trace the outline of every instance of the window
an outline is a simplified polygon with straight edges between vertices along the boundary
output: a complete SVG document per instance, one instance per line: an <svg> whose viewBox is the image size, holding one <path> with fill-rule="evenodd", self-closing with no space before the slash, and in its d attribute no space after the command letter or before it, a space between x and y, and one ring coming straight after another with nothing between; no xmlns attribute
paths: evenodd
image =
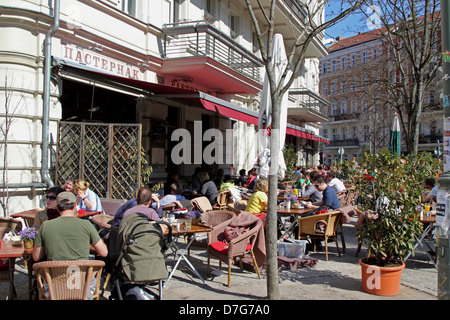
<svg viewBox="0 0 450 320"><path fill-rule="evenodd" d="M332 84L331 82L330 92L331 94L335 94L337 91L337 85L334 81Z"/></svg>
<svg viewBox="0 0 450 320"><path fill-rule="evenodd" d="M342 81L340 84L341 88L341 92L344 93L347 91L347 86L345 81Z"/></svg>
<svg viewBox="0 0 450 320"><path fill-rule="evenodd" d="M341 63L342 69L343 71L346 67L346 60L347 60L344 56L342 59L341 57Z"/></svg>
<svg viewBox="0 0 450 320"><path fill-rule="evenodd" d="M325 82L322 86L322 94L327 95L328 93L328 86Z"/></svg>
<svg viewBox="0 0 450 320"><path fill-rule="evenodd" d="M363 63L367 63L368 55L368 53L367 52L363 52Z"/></svg>
<svg viewBox="0 0 450 320"><path fill-rule="evenodd" d="M327 63L323 63L323 74L326 74L327 72Z"/></svg>
<svg viewBox="0 0 450 320"><path fill-rule="evenodd" d="M340 137L338 132L336 128L335 128L333 129L332 130L333 140L339 140Z"/></svg>
<svg viewBox="0 0 450 320"><path fill-rule="evenodd" d="M337 62L338 61L334 60L332 62L332 70L333 72L337 70L336 69Z"/></svg>
<svg viewBox="0 0 450 320"><path fill-rule="evenodd" d="M347 128L345 127L342 128L342 132L343 140L344 140L348 139L347 132Z"/></svg>
<svg viewBox="0 0 450 320"><path fill-rule="evenodd" d="M239 36L240 32L240 18L239 16L231 15L230 14L229 19L230 33L231 37L235 39L236 38Z"/></svg>
<svg viewBox="0 0 450 320"><path fill-rule="evenodd" d="M356 66L356 55L352 55L351 58L351 60L352 66Z"/></svg>
<svg viewBox="0 0 450 320"><path fill-rule="evenodd" d="M335 102L331 104L331 114L332 116L336 116L338 113L338 106L337 102Z"/></svg>
<svg viewBox="0 0 450 320"><path fill-rule="evenodd" d="M328 130L327 129L323 129L323 137L326 139L328 139Z"/></svg>
<svg viewBox="0 0 450 320"><path fill-rule="evenodd" d="M115 7L120 10L130 15L131 16L136 17L136 11L137 13L136 6L136 0L103 0L103 2L104 2Z"/></svg>
<svg viewBox="0 0 450 320"><path fill-rule="evenodd" d="M376 61L378 58L378 49L374 49L373 52L373 57Z"/></svg>
<svg viewBox="0 0 450 320"><path fill-rule="evenodd" d="M356 98L355 98L351 100L351 113L356 113L357 111L358 102Z"/></svg>
<svg viewBox="0 0 450 320"><path fill-rule="evenodd" d="M341 100L340 107L340 114L346 114L347 112L347 100L343 100L342 102Z"/></svg>

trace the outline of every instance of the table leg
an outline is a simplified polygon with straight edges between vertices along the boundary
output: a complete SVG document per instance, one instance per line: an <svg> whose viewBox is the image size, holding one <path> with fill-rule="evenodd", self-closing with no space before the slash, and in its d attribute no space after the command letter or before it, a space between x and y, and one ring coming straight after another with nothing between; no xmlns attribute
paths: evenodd
<svg viewBox="0 0 450 320"><path fill-rule="evenodd" d="M429 234L433 227L433 224L430 223L425 229L419 237L415 237L416 241L413 248L413 251L420 245L423 249L424 245L422 242L425 238ZM429 260L433 263L436 268L437 266L435 262L435 260L425 249L425 254L427 255ZM408 253L404 259L404 261L405 263L410 256L411 256L411 252L408 252ZM426 246L431 250L432 250L426 242L425 241Z"/></svg>
<svg viewBox="0 0 450 320"><path fill-rule="evenodd" d="M9 288L9 296L8 294L7 300L13 300L16 295L16 292L14 284L14 279L15 263L15 259L17 258L9 258L9 281L10 279Z"/></svg>
<svg viewBox="0 0 450 320"><path fill-rule="evenodd" d="M178 254L178 258L176 263L169 275L168 279L164 282L164 286L162 287L166 288L168 284L168 283L172 277L182 259L187 263L190 268L204 284L206 284L205 280L204 280L192 264L185 255L185 254L189 248L193 241L195 237L191 237L191 239L186 246L182 249L177 246L175 241L172 242L172 246L174 246L176 254Z"/></svg>

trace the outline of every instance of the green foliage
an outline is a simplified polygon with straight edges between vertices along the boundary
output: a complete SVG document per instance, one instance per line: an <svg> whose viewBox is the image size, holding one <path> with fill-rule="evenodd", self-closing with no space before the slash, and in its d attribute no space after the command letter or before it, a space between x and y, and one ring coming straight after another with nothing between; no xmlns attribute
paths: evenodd
<svg viewBox="0 0 450 320"><path fill-rule="evenodd" d="M414 235L421 231L422 224L416 219L421 207L421 195L424 191L423 182L425 178L433 177L442 170L442 164L427 153L407 156L403 158L393 156L388 150L375 154L366 153L360 160L360 170L354 178L358 195L358 207L362 210L373 214L357 232L357 238L361 241L365 241L372 257L376 259L378 265L385 265L397 260L402 260L404 255L413 250ZM374 176L374 180L369 178Z"/></svg>
<svg viewBox="0 0 450 320"><path fill-rule="evenodd" d="M297 153L294 146L292 145L286 146L288 147L283 148L283 154L286 166L286 177L287 181L292 179L292 175L295 170L292 169L296 166L297 158Z"/></svg>

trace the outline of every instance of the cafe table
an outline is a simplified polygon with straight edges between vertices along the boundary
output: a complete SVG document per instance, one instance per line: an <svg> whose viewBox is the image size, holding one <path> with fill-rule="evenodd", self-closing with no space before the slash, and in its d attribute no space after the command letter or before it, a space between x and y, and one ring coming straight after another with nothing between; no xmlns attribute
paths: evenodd
<svg viewBox="0 0 450 320"><path fill-rule="evenodd" d="M15 259L23 256L25 251L22 241L20 245L12 245L12 241L8 241L0 240L0 259L9 259L9 294L6 298L12 300L16 294L14 283Z"/></svg>
<svg viewBox="0 0 450 320"><path fill-rule="evenodd" d="M189 235L193 235L198 233L211 232L213 229L205 225L199 223L198 225L191 225L191 229L187 229L183 224L180 228L177 228L175 223L172 229L172 234L175 239L171 242L170 246L174 253L178 258L167 279L164 283L163 287L166 288L175 271L177 270L179 263L183 260L187 263L190 268L205 285L205 280L201 276L189 260L186 255L186 253L191 245L195 238L194 236L190 237L190 240L186 243L184 247L177 246L177 240L180 236Z"/></svg>
<svg viewBox="0 0 450 320"><path fill-rule="evenodd" d="M280 231L286 231L280 236L279 240L283 239L292 235L295 229L298 225L298 216L299 216L304 213L309 211L312 209L304 208L292 208L288 209L285 207L281 207L281 209L279 204L277 207L277 213L279 216L279 227ZM290 216L283 221L279 215ZM287 222L287 221L291 221L290 227ZM266 211L268 207L266 207L264 211Z"/></svg>
<svg viewBox="0 0 450 320"><path fill-rule="evenodd" d="M404 259L404 262L408 261L407 260L411 255L412 251L413 251L420 245L420 247L425 250L420 250L422 251L426 254L428 258L434 265L437 269L436 261L435 263L435 258L431 256L428 252L429 251L434 251L434 248L431 248L428 243L424 240L427 236L431 235L434 226L436 222L436 217L435 213L430 215L425 215L419 220L423 224L427 224L425 228L423 229L422 233L416 236L414 236L415 240L413 250L408 253ZM426 246L427 248L424 247Z"/></svg>
<svg viewBox="0 0 450 320"><path fill-rule="evenodd" d="M45 209L39 208L35 209L32 209L24 211L10 215L11 218L23 218L28 226L31 227L34 225L34 221L37 213L44 210Z"/></svg>

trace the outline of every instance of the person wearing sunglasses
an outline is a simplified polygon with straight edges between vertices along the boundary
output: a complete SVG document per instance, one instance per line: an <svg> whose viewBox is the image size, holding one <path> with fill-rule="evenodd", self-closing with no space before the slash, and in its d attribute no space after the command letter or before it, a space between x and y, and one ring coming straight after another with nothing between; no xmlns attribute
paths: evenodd
<svg viewBox="0 0 450 320"><path fill-rule="evenodd" d="M44 221L51 220L60 216L60 215L57 209L57 205L56 198L58 194L65 190L60 187L53 187L48 189L46 195L46 207L44 210L37 213L36 214L33 227L38 231Z"/></svg>

